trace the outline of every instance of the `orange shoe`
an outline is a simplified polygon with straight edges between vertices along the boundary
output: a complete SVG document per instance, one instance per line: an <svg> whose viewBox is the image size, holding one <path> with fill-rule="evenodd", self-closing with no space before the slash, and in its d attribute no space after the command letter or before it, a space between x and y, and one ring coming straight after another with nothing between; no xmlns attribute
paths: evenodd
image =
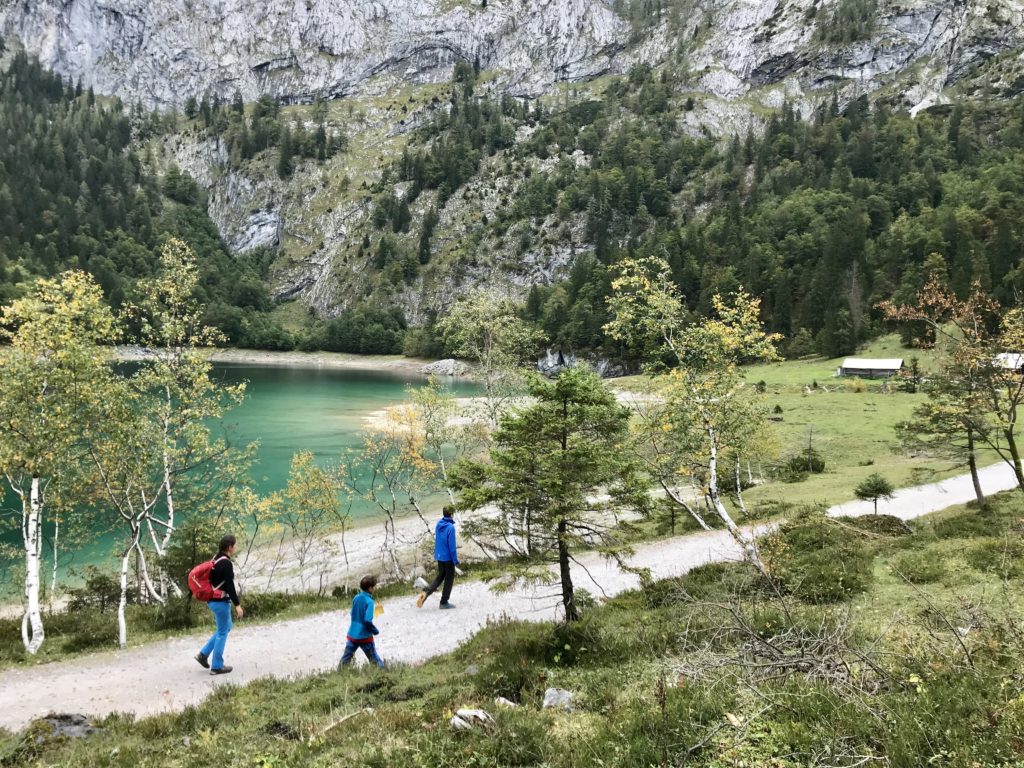
<svg viewBox="0 0 1024 768"><path fill-rule="evenodd" d="M418 608L422 608L428 596L427 592L423 591L419 596L416 603Z"/></svg>

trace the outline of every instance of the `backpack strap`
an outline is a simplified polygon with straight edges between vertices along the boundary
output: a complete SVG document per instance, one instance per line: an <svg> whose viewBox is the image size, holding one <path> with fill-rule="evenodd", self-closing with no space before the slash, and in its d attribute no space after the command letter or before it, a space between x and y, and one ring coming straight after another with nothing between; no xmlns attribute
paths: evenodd
<svg viewBox="0 0 1024 768"><path fill-rule="evenodd" d="M226 559L230 561L230 557L226 555L219 554L213 558L211 562L214 567L221 560ZM214 586L212 584L212 579L211 584L214 590L221 591L224 583L223 581L220 585ZM212 568L211 571L212 574Z"/></svg>

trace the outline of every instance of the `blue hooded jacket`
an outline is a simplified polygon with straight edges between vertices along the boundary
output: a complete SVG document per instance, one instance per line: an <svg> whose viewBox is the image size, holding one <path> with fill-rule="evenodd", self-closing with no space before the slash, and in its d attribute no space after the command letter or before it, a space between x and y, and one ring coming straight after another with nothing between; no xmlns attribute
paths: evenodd
<svg viewBox="0 0 1024 768"><path fill-rule="evenodd" d="M456 566L459 562L457 553L455 525L450 517L442 517L435 526L435 560L441 562L453 562Z"/></svg>
<svg viewBox="0 0 1024 768"><path fill-rule="evenodd" d="M373 642L373 636L380 632L373 623L375 608L375 602L370 594L361 590L353 599L351 611L351 622L347 634L347 639L357 644L367 644Z"/></svg>

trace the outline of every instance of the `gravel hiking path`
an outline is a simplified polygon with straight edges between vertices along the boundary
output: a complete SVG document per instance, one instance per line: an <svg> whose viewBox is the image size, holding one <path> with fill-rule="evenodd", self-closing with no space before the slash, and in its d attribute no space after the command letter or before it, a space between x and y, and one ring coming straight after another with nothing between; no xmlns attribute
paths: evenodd
<svg viewBox="0 0 1024 768"><path fill-rule="evenodd" d="M243 684L262 677L295 677L333 669L341 652L348 623L347 608L279 623L247 626L239 621L229 639L225 660L236 668L232 674L213 678L191 658L206 638L200 635L170 639L120 651L105 652L70 660L0 673L0 726L15 731L51 711L81 713L94 717L127 710L141 716L180 709L202 701L218 684ZM457 581L452 600L457 609L439 612L435 595L422 610L416 608L413 590L408 598L389 598L383 602L378 649L386 660L414 664L455 649L489 621L505 617L541 621L558 617L557 587L521 588L502 593L492 592L486 583ZM629 564L649 569L654 578L676 577L701 564L739 558L739 549L724 531L715 530L639 545ZM891 501L879 503L878 512L910 519L971 500L974 496L969 474L932 484L899 490ZM573 570L575 584L597 596L611 596L636 587L639 578L596 556L587 554ZM1013 472L1003 463L981 470L981 482L986 494L1015 487ZM860 515L873 513L872 503L852 502L831 507L829 515Z"/></svg>

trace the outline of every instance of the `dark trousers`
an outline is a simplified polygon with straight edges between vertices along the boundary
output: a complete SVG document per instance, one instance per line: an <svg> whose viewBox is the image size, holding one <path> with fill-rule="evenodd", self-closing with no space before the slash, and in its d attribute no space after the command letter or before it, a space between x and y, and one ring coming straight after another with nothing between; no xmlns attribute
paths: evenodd
<svg viewBox="0 0 1024 768"><path fill-rule="evenodd" d="M347 640L345 648L339 664L339 669L350 664L357 650L362 650L368 660L381 668L385 668L385 663L377 654L374 642L356 644L349 640Z"/></svg>
<svg viewBox="0 0 1024 768"><path fill-rule="evenodd" d="M443 587L441 599L441 603L444 604L448 602L451 594L455 577L455 563L452 561L437 561L438 573L433 582L425 591L428 596L435 592L443 582Z"/></svg>

